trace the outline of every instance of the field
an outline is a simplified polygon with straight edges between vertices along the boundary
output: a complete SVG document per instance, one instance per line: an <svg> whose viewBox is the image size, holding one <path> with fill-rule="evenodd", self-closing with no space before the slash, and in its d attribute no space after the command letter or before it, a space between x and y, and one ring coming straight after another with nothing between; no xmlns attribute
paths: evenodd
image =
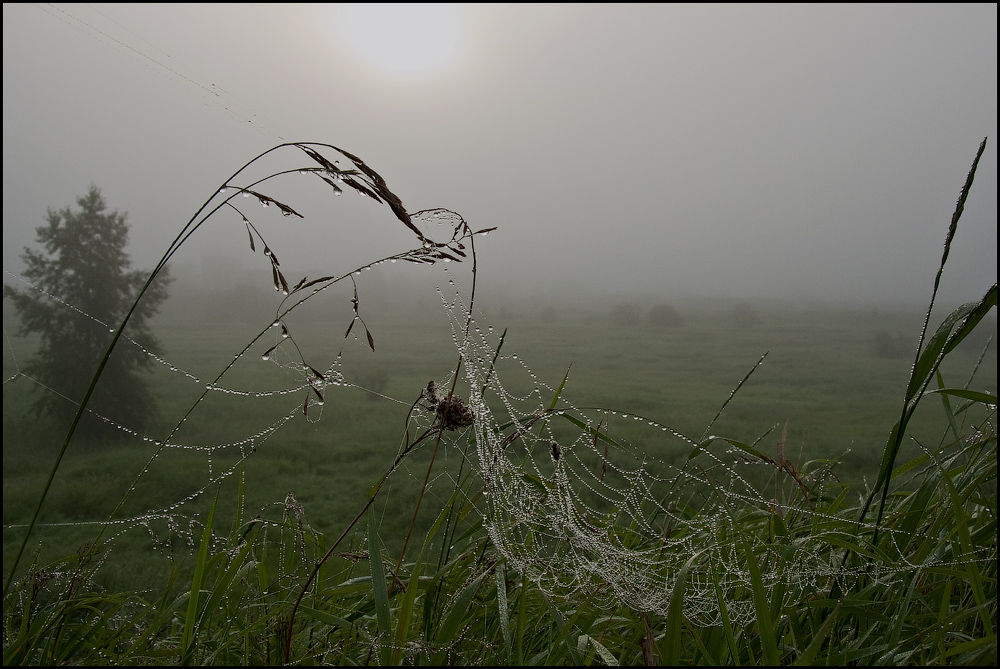
<svg viewBox="0 0 1000 669"><path fill-rule="evenodd" d="M920 311L748 303L598 304L585 308L483 297L472 301L467 262L452 272L448 263L474 254L476 232L451 211L414 213L423 222L455 227L447 244L424 237L378 175L348 153L357 170L342 171L312 149L299 145L331 178L385 203L419 237L419 247L397 256L438 278L417 298L410 280L368 281L364 271L289 285L268 249L274 287L289 298L282 308L254 287L192 291L188 282L152 325L163 345L150 381L160 403L161 425L142 433L98 422L61 452L62 428L30 411L41 389L21 372L37 341L4 338L4 664L703 664L996 664L996 283L974 302ZM948 233L942 268L975 170L974 163ZM295 212L265 195L244 191L288 215ZM106 324L119 346L143 346ZM312 290L314 298L303 309L285 309ZM61 459L57 477L44 495L47 473ZM5 303L5 332L17 329Z"/></svg>
<svg viewBox="0 0 1000 669"><path fill-rule="evenodd" d="M880 356L877 345L880 332L914 345L922 314L900 309L813 309L781 304L755 310L756 323L743 323L729 306L687 308L682 327L656 327L646 322L624 323L610 311L558 310L531 305L502 311L493 330L508 330L496 373L510 392L525 395L540 387L546 404L569 370L562 397L578 407L597 407L640 415L697 440L736 386L764 353L768 355L714 425L713 433L752 443L771 455L787 421L786 453L799 467L812 460L838 460L837 475L845 482L873 481L909 374L912 352ZM292 330L304 349L320 352L310 363L323 369L343 349L343 372L353 387L339 388L309 421L301 413L302 392L277 398L209 397L178 436L203 450L168 450L155 460L123 512L126 516L169 507L205 487L212 465L217 473L234 462L234 449L204 450L258 432L291 411L293 419L261 443L245 463L247 514L280 513L288 493L301 503L317 532L336 535L363 504L368 490L386 470L400 446L408 410L429 380L445 380L458 360L445 309L378 308L367 321L378 343L376 352L341 336L343 314L309 318ZM87 543L147 462L154 448L127 436L118 443L82 446L70 452L44 510L37 545L43 562ZM4 385L4 553L6 562L30 516L61 436L29 414L29 404L37 391L27 379L17 379ZM155 323L170 365L208 379L268 322L266 315L214 320L194 299L180 296ZM155 589L167 572L155 544L141 527L121 538L114 564L100 579L110 589ZM390 549L399 550L417 496L430 455L419 451L406 461L382 507L382 534ZM633 426L633 419L616 415L609 427L635 447L667 462L683 461L692 447ZM154 375L165 426L182 416L203 386L162 367ZM235 369L228 383L264 389L290 386L292 373L248 355L244 367ZM943 369L948 385L964 386L983 352L984 336L959 348ZM943 413L941 405L927 401L908 430L917 442L934 445L942 440ZM979 364L974 387L997 393L995 342ZM30 356L31 340L13 339L5 357L4 378L16 373L13 362ZM199 517L211 501L202 496L185 504L178 512ZM232 514L234 476L221 496L220 509ZM459 468L462 454L448 450L437 467ZM417 529L425 529L439 510L428 502ZM917 451L911 443L903 458Z"/></svg>

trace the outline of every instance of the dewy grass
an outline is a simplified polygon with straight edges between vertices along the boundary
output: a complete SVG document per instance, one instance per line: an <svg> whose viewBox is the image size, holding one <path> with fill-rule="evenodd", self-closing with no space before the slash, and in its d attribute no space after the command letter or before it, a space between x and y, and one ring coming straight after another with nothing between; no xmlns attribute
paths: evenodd
<svg viewBox="0 0 1000 669"><path fill-rule="evenodd" d="M741 400L730 397L697 440L634 411L573 405L571 373L553 388L538 380L490 329L476 322L474 233L461 217L441 209L409 215L382 178L356 156L324 144L290 144L318 166L276 172L311 172L335 192L347 187L383 204L417 237L417 249L388 258L423 265L472 260L472 283L468 299L441 291L459 356L446 380L414 388L402 442L350 522L339 518L334 541L312 527L305 509L293 495L254 516L246 511L245 462L252 450L212 472L196 494L212 500L204 521L191 522L190 569L171 566L159 593L103 592L93 586L96 570L116 559L107 530L132 521L117 517L137 489L134 483L90 547L51 563L16 569L28 537L6 575L4 664L106 663L125 664L351 663L414 664L628 664L661 662L699 664L996 663L996 398L973 387L949 387L940 372L942 363L996 305L996 284L983 297L952 312L930 338L923 335L902 410L873 488L839 483L835 461L796 462L782 431L774 458L763 453L760 435L739 438L714 435ZM379 350L359 300L354 271L293 284L256 225L245 219L251 248L265 252L275 290L288 296L274 319L235 357L284 355L301 377L298 413L308 417L344 384L341 366L314 367L287 316L330 284L346 284L353 294L348 332L364 330L362 345ZM299 212L259 191L259 185L233 186L242 169L227 180L178 236L160 266L231 197L243 193L292 217ZM897 463L917 403L931 393L941 399L940 439L913 443L914 457ZM439 507L424 526L413 509L388 506L397 481L419 488L419 499ZM399 557L385 549L389 515L420 546ZM686 448L689 455L676 465L635 444L633 435ZM985 141L962 190L934 287L935 293ZM185 418L229 378L235 360L210 381ZM66 437L33 515L37 519L73 432ZM451 239L436 242L419 226L443 222ZM355 166L343 171L319 152L334 149ZM276 331L279 344L268 349L261 338ZM151 463L173 437L158 440ZM438 450L459 463L437 463ZM365 516L365 531L351 529Z"/></svg>

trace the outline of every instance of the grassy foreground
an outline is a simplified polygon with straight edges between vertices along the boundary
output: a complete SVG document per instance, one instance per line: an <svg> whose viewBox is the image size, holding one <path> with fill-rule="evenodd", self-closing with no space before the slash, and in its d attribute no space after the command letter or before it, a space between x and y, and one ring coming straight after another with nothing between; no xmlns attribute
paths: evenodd
<svg viewBox="0 0 1000 669"><path fill-rule="evenodd" d="M95 574L117 558L108 537L53 561L38 560L12 583L4 598L4 664L260 664L264 663L427 664L992 664L996 657L996 397L971 387L947 387L940 370L996 304L995 284L982 298L958 308L926 335L888 424L895 422L870 483L840 483L831 459L791 460L782 449L770 456L754 442L760 433L722 438L737 425L718 422L683 453L658 456L706 474L682 501L661 500L673 522L657 537L639 522L650 519L641 512L586 519L612 537L606 546L638 556L689 546L711 547L659 562L663 607L645 607L616 596L613 584L561 565L581 558L570 541L532 528L523 543L550 541L549 564L529 563L506 542L524 518L496 513L497 482L485 482L477 448L496 440L505 445L550 422L576 430L604 452L641 439L641 433L610 432L586 410L565 403L566 386L552 386L538 409L504 422L448 430L454 419L447 408L431 421L414 422L397 458L412 474L401 478L389 455L372 473L368 503L355 499L349 514L315 523L294 495L255 514L244 461L234 460L234 474L202 495L203 515L191 524L190 570L176 559L155 593L97 588ZM524 468L522 478L548 496L582 506L602 502L565 494L560 472L570 455L553 446L551 475ZM398 533L410 537L412 504L401 510L384 502L398 478L416 482L427 519L416 525L403 558ZM905 447L920 400L938 405L936 438ZM710 465L721 444L744 460L714 476ZM745 470L772 472L761 482L748 475L744 484L756 494L732 493L733 476ZM973 175L973 166L949 232L949 245ZM450 460L436 464L429 445L437 441ZM549 573L568 573L571 578L553 585ZM433 484L419 485L423 470L436 475ZM130 503L142 509L142 487ZM501 375L500 342L493 361ZM496 391L492 407L506 399ZM608 405L600 396L585 401Z"/></svg>

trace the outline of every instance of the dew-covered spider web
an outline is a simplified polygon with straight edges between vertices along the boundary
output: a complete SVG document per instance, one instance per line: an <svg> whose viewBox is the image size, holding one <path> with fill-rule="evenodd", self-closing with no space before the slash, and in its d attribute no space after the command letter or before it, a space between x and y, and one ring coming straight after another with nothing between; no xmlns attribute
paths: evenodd
<svg viewBox="0 0 1000 669"><path fill-rule="evenodd" d="M504 340L504 332L490 324L476 300L475 243L483 243L486 231L474 231L457 213L435 208L411 216L424 235L418 247L350 270L289 285L269 247L263 244L281 304L228 360L216 362L217 373L194 373L126 337L119 345L138 347L194 399L166 435L142 433L122 423L113 427L149 447L151 455L124 496L140 496L160 460L182 452L199 463L181 494L151 509L120 504L109 517L43 525L99 526L109 542L136 531L149 533L158 548L179 536L192 547L203 523L190 507L221 483L241 475L244 464L264 448L278 448L276 435L296 424L321 424L344 393L362 391L406 415L398 430L407 437L383 466L397 476L423 486L427 462L411 463L411 458L434 441L415 446L416 435L439 433L451 458L462 459L478 476L470 483L444 466L429 479L430 500L445 500L458 485L480 512L491 544L507 563L553 598L580 595L646 612L667 613L679 578L684 577L683 612L699 624L746 623L755 616L752 597L735 595L762 587L791 601L806 592L828 593L835 579L844 590L861 579L890 582L914 567L899 556L863 566L848 565L830 541L783 541L793 527L813 526L818 537L828 522L834 535L843 532L843 520L828 506L843 490L828 468L799 473L779 450L777 458L765 456L757 442L784 443L779 429L754 441L688 435L622 407L579 406L564 378L542 379ZM387 389L366 379L360 351L378 358L379 329L370 326L364 291L370 275L398 263L415 265L433 279L427 283L440 318L448 324L452 357L434 376L409 389ZM328 326L333 344L319 352L297 336L295 315L331 296L341 307ZM215 418L238 409L248 416L238 433L218 434ZM274 503L300 517L302 506L291 494ZM14 372L3 383L34 382L12 357ZM73 318L92 318L76 307L46 294ZM6 275L25 290L41 290L11 273ZM782 479L782 493L761 483ZM113 332L115 323L99 323ZM750 525L767 531L744 531Z"/></svg>

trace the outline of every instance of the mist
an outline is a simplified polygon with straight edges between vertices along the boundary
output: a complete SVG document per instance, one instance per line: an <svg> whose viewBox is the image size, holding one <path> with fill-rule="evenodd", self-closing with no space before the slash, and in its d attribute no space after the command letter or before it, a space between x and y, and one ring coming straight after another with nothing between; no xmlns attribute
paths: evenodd
<svg viewBox="0 0 1000 669"><path fill-rule="evenodd" d="M410 211L444 206L462 214L474 229L498 228L477 245L484 298L579 302L637 296L653 301L751 299L822 303L925 304L956 199L981 139L989 138L944 277L941 295L949 302L977 299L996 278L997 6L461 6L458 51L447 65L421 73L390 73L367 61L341 30L339 9L311 6L4 5L4 269L16 275L47 209L69 206L94 182L114 209L129 211L135 266L150 268L192 213L243 163L281 141L326 141L355 153L381 174ZM412 235L385 209L350 192L340 199L292 174L267 192L290 200L305 220L256 211L257 220L291 274L344 270L412 247ZM261 288L269 288L268 265L250 252L240 218L221 213L178 254L175 273L207 284L206 266L257 267ZM268 166L285 170L307 160L284 153Z"/></svg>

